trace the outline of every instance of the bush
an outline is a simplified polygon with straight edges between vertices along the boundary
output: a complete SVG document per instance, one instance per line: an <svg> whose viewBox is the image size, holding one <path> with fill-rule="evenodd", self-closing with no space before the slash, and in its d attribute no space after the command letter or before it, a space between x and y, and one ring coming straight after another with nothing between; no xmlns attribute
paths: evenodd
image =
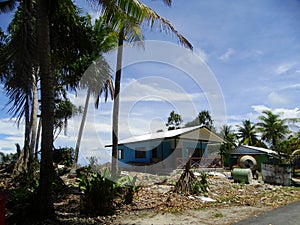
<svg viewBox="0 0 300 225"><path fill-rule="evenodd" d="M141 187L136 185L136 181L137 177L136 176L134 177L128 175L123 177L121 177L117 182L119 187L120 186L123 190L123 197L124 201L122 201L126 204L131 204L133 201L134 195L138 190Z"/></svg>
<svg viewBox="0 0 300 225"><path fill-rule="evenodd" d="M140 187L135 185L136 181L136 177L126 176L120 178L115 182L111 179L111 175L108 170L104 170L101 174L93 171L89 166L88 168L80 173L79 177L79 187L84 193L81 199L81 212L83 213L95 215L108 215L114 212L115 204L115 199L119 198L123 199L122 203L131 204L133 200L134 194Z"/></svg>
<svg viewBox="0 0 300 225"><path fill-rule="evenodd" d="M98 215L105 215L113 213L113 206L114 200L117 196L117 187L113 181L102 175L98 173L94 173L89 176L91 177L85 176L81 177L79 185L80 189L84 192L84 194L81 199L81 212L89 214Z"/></svg>
<svg viewBox="0 0 300 225"><path fill-rule="evenodd" d="M200 180L196 179L193 184L192 186L193 194L207 193L208 191L208 185L207 178L207 174L202 172L200 176Z"/></svg>

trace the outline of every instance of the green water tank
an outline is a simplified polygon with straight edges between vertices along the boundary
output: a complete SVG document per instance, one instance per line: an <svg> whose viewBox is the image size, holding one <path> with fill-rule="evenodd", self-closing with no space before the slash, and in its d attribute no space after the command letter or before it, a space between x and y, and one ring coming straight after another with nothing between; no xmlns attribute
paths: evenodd
<svg viewBox="0 0 300 225"><path fill-rule="evenodd" d="M247 168L234 168L232 172L232 177L235 182L244 183L248 183L248 184L252 183L252 180L253 178L251 169Z"/></svg>

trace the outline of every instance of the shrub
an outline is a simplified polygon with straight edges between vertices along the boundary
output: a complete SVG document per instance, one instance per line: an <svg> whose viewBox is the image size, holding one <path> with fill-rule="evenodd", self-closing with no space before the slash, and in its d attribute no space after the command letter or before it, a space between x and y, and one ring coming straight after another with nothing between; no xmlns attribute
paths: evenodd
<svg viewBox="0 0 300 225"><path fill-rule="evenodd" d="M118 190L117 192L117 187L113 181L102 175L98 173L94 173L89 176L83 176L79 179L80 181L79 185L80 189L84 192L84 194L81 199L81 211L84 213L98 215L107 215L113 213L113 206L114 200L117 196Z"/></svg>
<svg viewBox="0 0 300 225"><path fill-rule="evenodd" d="M208 188L207 175L206 173L202 172L200 176L200 179L196 179L193 183L192 188L193 194L207 193L208 192Z"/></svg>
<svg viewBox="0 0 300 225"><path fill-rule="evenodd" d="M81 199L81 212L94 215L107 215L111 214L114 210L115 204L115 199L119 198L123 199L123 203L127 204L131 204L133 200L134 194L139 188L139 186L136 186L136 177L126 176L120 178L115 182L111 179L111 175L109 170L105 170L101 173L93 172L90 167L80 173L79 183L79 187L84 193Z"/></svg>

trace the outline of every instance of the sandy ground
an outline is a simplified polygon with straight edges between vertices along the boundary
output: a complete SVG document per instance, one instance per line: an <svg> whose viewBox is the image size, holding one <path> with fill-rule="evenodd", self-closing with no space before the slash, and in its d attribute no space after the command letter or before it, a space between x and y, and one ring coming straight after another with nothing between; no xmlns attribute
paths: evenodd
<svg viewBox="0 0 300 225"><path fill-rule="evenodd" d="M200 225L229 225L244 219L250 216L254 216L262 212L267 211L271 209L270 207L265 207L239 206L229 206L231 207L218 208L214 208L195 210L187 210L182 212L176 213L162 213L164 214L156 213L141 213L138 215L129 215L119 218L116 222L123 225L185 225L189 224Z"/></svg>

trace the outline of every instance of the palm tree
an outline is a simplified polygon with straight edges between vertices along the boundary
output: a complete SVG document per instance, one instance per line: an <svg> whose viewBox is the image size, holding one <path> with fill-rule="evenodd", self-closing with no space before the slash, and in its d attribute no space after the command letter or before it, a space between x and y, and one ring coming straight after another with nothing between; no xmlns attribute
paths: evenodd
<svg viewBox="0 0 300 225"><path fill-rule="evenodd" d="M255 124L251 123L251 121L249 120L243 120L242 122L242 126L238 126L238 132L237 136L240 140L240 143L246 145L254 146L258 143L258 139L257 137Z"/></svg>
<svg viewBox="0 0 300 225"><path fill-rule="evenodd" d="M9 26L9 36L6 44L3 48L1 63L4 63L1 67L2 73L2 82L4 82L6 93L9 98L7 105L12 104L9 111L13 117L17 117L17 122L18 126L21 119L25 117L24 153L24 157L20 158L21 162L16 170L30 169L33 157L33 144L35 137L34 128L36 124L37 100L36 89L37 67L36 55L34 50L36 46L36 38L33 22L34 9L32 1L21 1L13 19ZM6 2L2 2L0 6L0 10L5 11L14 5L15 1L10 1L11 6L5 8ZM32 175L30 170L28 175Z"/></svg>
<svg viewBox="0 0 300 225"><path fill-rule="evenodd" d="M177 37L181 44L192 50L192 46L189 41L180 34L172 25L169 21L163 18L150 8L148 7L138 0L98 0L99 4L101 4L104 17L110 26L114 27L119 34L119 36L116 71L115 78L115 89L113 109L112 143L113 141L112 152L112 174L115 178L118 167L118 129L119 107L119 100L122 66L123 44L124 40L133 41L142 40L141 25L144 22L148 22L151 28L157 23L159 24L162 31L173 34ZM165 0L163 1L167 6L171 6L171 0Z"/></svg>
<svg viewBox="0 0 300 225"><path fill-rule="evenodd" d="M78 160L79 150L81 142L84 126L87 114L89 101L90 99L90 95L92 94L96 97L95 106L97 109L99 105L99 99L102 93L104 93L105 101L107 101L109 92L112 98L113 98L114 89L113 84L111 77L111 70L108 64L104 58L100 56L95 63L95 60L88 69L86 74L83 78L83 82L80 83L81 88L87 88L87 92L84 109L82 118L78 134L77 139L75 150L75 155L73 165L73 169L75 171Z"/></svg>
<svg viewBox="0 0 300 225"><path fill-rule="evenodd" d="M75 150L75 155L73 164L72 169L72 173L76 169L81 141L85 122L87 114L90 97L92 93L95 97L95 107L98 108L99 106L99 99L103 93L105 101L107 101L109 93L112 100L114 96L114 92L113 83L111 76L111 69L109 65L105 59L101 54L108 51L117 46L117 36L115 32L112 32L110 28L105 25L103 20L101 17L95 21L92 31L95 34L91 37L96 39L93 52L89 55L85 57L88 62L92 61L92 63L86 71L84 75L79 84L81 89L87 88L87 92L83 114L77 138ZM89 26L92 26L90 20L89 21Z"/></svg>
<svg viewBox="0 0 300 225"><path fill-rule="evenodd" d="M220 149L220 153L222 160L223 165L228 164L229 166L228 158L230 150L232 150L235 146L236 148L236 141L237 137L236 133L232 130L232 126L228 125L223 125L221 128L220 132L220 136L224 138L227 142L221 145Z"/></svg>
<svg viewBox="0 0 300 225"><path fill-rule="evenodd" d="M54 218L54 208L52 196L52 182L53 170L52 159L53 137L54 113L54 77L51 71L50 35L49 33L50 29L50 22L49 18L50 10L48 0L36 0L37 12L37 36L38 44L37 49L40 69L41 89L41 106L42 128L41 150L40 173L40 180L38 200L38 205L36 214L41 218Z"/></svg>
<svg viewBox="0 0 300 225"><path fill-rule="evenodd" d="M264 110L262 115L257 118L261 121L257 123L258 127L259 132L260 131L262 139L271 145L269 146L275 150L276 150L280 141L284 139L288 133L289 135L290 131L288 125L286 124L289 119L280 119L280 114L274 114L270 111L268 110Z"/></svg>

